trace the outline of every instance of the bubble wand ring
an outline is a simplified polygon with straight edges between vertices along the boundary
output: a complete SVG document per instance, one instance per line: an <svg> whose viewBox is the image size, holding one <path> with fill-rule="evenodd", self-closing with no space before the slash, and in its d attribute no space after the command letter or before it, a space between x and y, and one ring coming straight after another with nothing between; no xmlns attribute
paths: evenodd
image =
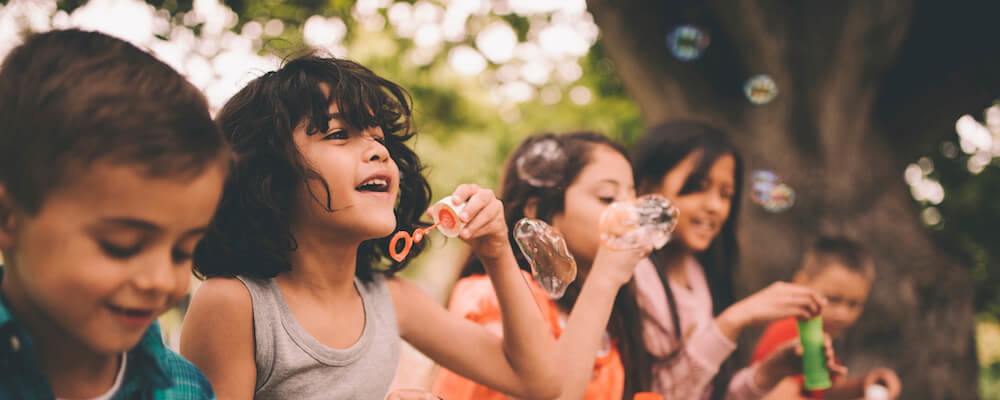
<svg viewBox="0 0 1000 400"><path fill-rule="evenodd" d="M455 210L449 207L437 207L433 207L427 212L436 220L433 224L426 228L418 228L411 234L405 231L400 231L395 234L390 241L389 246L389 253L391 258L398 262L402 262L407 256L411 250L414 243L418 243L431 231L439 227L451 230L455 230L458 221ZM404 247L400 250L396 250L401 239ZM442 232L451 237L449 232Z"/></svg>

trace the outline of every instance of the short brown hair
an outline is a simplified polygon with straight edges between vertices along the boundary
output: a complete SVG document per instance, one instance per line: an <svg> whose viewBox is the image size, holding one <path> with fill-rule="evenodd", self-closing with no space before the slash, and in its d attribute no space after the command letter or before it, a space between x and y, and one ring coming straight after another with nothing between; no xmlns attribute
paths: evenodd
<svg viewBox="0 0 1000 400"><path fill-rule="evenodd" d="M0 67L0 180L19 207L33 214L40 209L47 194L96 161L135 164L149 177L168 177L199 173L212 162L219 162L229 152L220 132L212 120L204 96L172 68L131 44L104 34L71 29L54 31L33 35L11 52Z"/></svg>
<svg viewBox="0 0 1000 400"><path fill-rule="evenodd" d="M842 266L871 280L875 277L874 260L863 245L846 237L834 236L824 236L819 238L805 254L802 265L803 271L809 279L818 275L828 267L836 264Z"/></svg>

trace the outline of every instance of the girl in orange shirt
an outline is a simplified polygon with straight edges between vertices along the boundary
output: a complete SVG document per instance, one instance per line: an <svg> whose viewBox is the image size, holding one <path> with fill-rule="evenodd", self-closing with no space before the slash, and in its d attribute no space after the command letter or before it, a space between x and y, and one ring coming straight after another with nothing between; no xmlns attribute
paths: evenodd
<svg viewBox="0 0 1000 400"><path fill-rule="evenodd" d="M633 394L648 388L652 369L641 334L638 309L631 277L635 266L649 250L615 251L602 246L598 229L600 216L610 203L634 197L635 192L631 167L624 148L598 133L581 132L561 135L547 134L528 138L516 149L507 162L500 194L509 231L513 232L514 224L523 217L537 218L550 224L562 234L578 266L577 278L561 299L551 300L528 272L524 273L533 288L533 293L554 336L559 338L554 351L562 371L562 399L632 399ZM473 258L467 265L453 292L449 307L451 311L487 327L499 335L502 331L500 312L492 285L478 262ZM448 400L500 400L508 397L442 368L434 384L434 393ZM525 171L523 163L519 172L518 160L540 144L548 144L554 158L565 157L555 170ZM544 174L550 181L540 185L532 179L532 174ZM530 272L529 263L518 253L519 266Z"/></svg>

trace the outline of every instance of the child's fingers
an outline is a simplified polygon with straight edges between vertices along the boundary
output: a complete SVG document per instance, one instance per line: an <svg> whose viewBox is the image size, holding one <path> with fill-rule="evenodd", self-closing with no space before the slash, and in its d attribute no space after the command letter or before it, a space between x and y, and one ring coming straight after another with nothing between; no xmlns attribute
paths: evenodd
<svg viewBox="0 0 1000 400"><path fill-rule="evenodd" d="M452 198L452 204L457 206L467 202L468 200L480 190L479 186L474 184L463 184L458 186L451 196Z"/></svg>
<svg viewBox="0 0 1000 400"><path fill-rule="evenodd" d="M831 360L827 362L827 367L831 374L835 376L843 377L848 375L848 369L846 366L839 364Z"/></svg>
<svg viewBox="0 0 1000 400"><path fill-rule="evenodd" d="M466 224L476 219L483 209L489 206L491 203L496 202L496 198L492 191L488 189L480 189L472 196L467 200L459 216L460 221Z"/></svg>
<svg viewBox="0 0 1000 400"><path fill-rule="evenodd" d="M464 239L470 239L490 233L488 230L490 223L497 223L497 219L502 212L502 208L499 202L493 202L478 212L475 218L468 223L461 234Z"/></svg>

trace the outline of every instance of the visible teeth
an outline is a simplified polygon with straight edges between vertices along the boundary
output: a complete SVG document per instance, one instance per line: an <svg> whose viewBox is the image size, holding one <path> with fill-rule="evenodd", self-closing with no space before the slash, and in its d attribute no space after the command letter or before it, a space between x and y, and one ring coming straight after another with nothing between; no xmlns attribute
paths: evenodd
<svg viewBox="0 0 1000 400"><path fill-rule="evenodd" d="M380 178L374 178L366 181L361 185L364 186L373 185L382 186L386 186L388 182L384 179Z"/></svg>

